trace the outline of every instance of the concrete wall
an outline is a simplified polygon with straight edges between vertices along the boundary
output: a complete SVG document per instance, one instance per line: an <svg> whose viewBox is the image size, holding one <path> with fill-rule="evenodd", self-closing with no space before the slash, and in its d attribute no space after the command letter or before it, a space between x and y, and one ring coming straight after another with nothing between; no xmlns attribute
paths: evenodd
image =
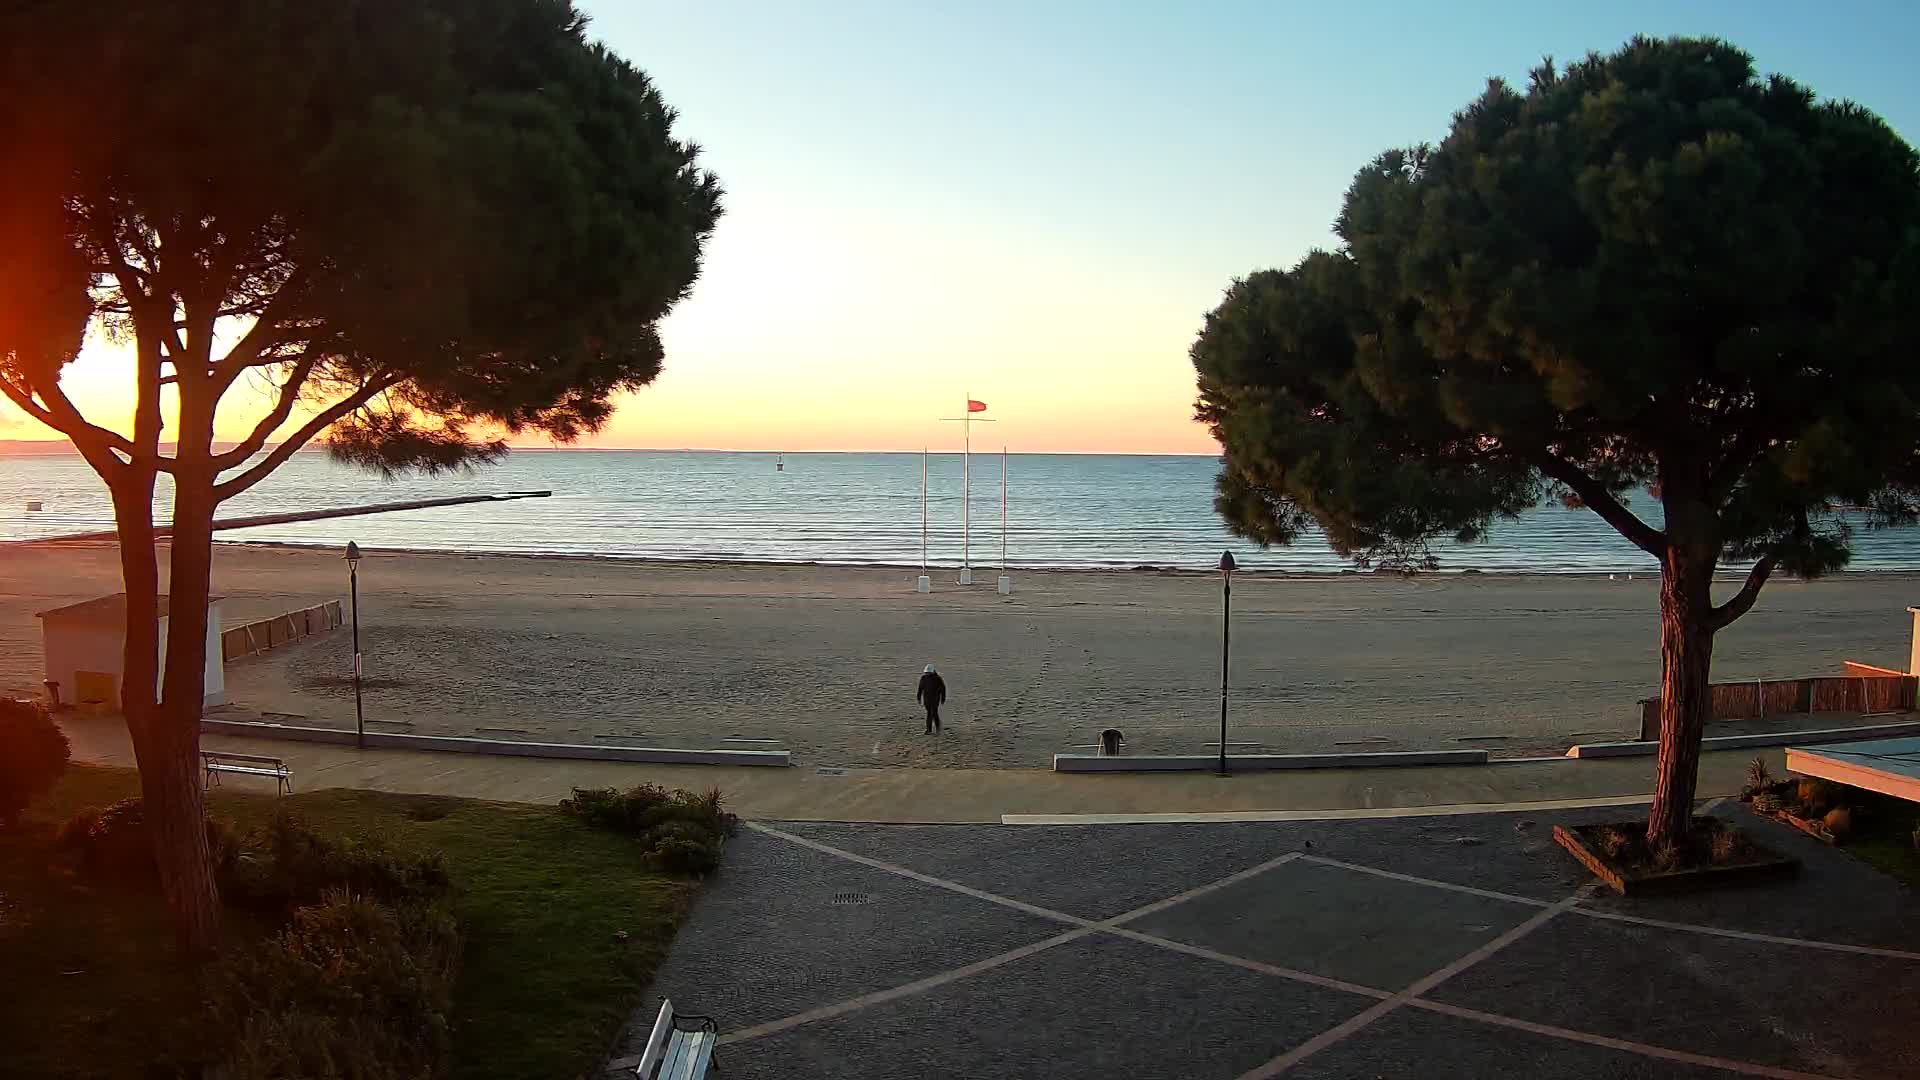
<svg viewBox="0 0 1920 1080"><path fill-rule="evenodd" d="M114 683L112 697L106 704L117 709L120 678L122 669L124 632L120 627L76 621L56 620L42 620L43 649L45 660L45 679L59 683L60 700L68 704L78 703L79 671L103 672L112 676Z"/></svg>
<svg viewBox="0 0 1920 1080"><path fill-rule="evenodd" d="M124 627L118 624L55 618L41 620L47 679L58 682L63 703L78 704L79 671L98 672L113 676L113 695L106 704L117 711L123 673ZM226 704L222 642L223 613L220 600L209 604L206 644L207 652L203 676L204 705ZM165 671L169 618L161 617L157 622L159 677L154 693L158 694Z"/></svg>

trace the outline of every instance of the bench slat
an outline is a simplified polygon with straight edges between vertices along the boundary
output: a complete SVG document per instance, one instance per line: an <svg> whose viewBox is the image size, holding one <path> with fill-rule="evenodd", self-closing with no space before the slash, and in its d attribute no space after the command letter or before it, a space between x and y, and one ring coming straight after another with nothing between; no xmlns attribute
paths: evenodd
<svg viewBox="0 0 1920 1080"><path fill-rule="evenodd" d="M670 1000L664 1000L635 1071L635 1075L642 1080L652 1080L653 1068L661 1059L673 1030L674 1011Z"/></svg>
<svg viewBox="0 0 1920 1080"><path fill-rule="evenodd" d="M702 1080L707 1073L718 1036L714 1032L700 1031L691 1034L692 1054L686 1073L687 1080Z"/></svg>
<svg viewBox="0 0 1920 1080"><path fill-rule="evenodd" d="M224 760L278 765L284 767L284 760L273 756L256 755L233 752L211 751L201 751L203 759L209 761L220 761Z"/></svg>
<svg viewBox="0 0 1920 1080"><path fill-rule="evenodd" d="M282 778L290 775L285 769L278 770L261 768L215 764L206 765L208 771Z"/></svg>
<svg viewBox="0 0 1920 1080"><path fill-rule="evenodd" d="M670 1056L660 1072L660 1080L700 1080L705 1074L708 1061L711 1055L713 1036L705 1031L688 1032L676 1031L670 1049Z"/></svg>

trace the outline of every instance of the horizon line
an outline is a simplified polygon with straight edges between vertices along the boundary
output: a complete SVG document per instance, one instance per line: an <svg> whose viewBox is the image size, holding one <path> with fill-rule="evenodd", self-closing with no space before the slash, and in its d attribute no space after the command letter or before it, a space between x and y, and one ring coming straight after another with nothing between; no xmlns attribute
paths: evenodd
<svg viewBox="0 0 1920 1080"><path fill-rule="evenodd" d="M826 449L780 450L709 447L588 446L547 445L508 445L508 452L534 452L691 453L774 455L940 454L946 456L962 456L966 451L919 449ZM1144 457L1219 457L1221 452L1169 451L1073 450L1014 450L1002 448L1010 456L1121 456ZM30 452L10 456L44 456L77 455L78 451L68 439L6 439L0 439L0 456L9 456L4 448L10 446L32 448ZM323 445L308 445L295 452L300 454L324 452L328 449ZM279 444L270 444L261 451L266 453ZM991 456L993 451L986 449L981 451L982 456ZM216 446L231 440L216 440Z"/></svg>

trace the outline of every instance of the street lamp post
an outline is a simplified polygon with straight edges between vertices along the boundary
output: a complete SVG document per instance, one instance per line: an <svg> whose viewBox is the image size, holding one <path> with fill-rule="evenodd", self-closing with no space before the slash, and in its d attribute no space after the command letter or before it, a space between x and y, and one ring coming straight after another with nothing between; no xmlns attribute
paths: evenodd
<svg viewBox="0 0 1920 1080"><path fill-rule="evenodd" d="M1220 703L1219 763L1218 774L1223 777L1228 775L1227 752L1228 675L1229 671L1230 637L1231 576L1237 565L1230 551L1224 551L1217 565L1222 574L1223 600L1223 626L1221 668Z"/></svg>
<svg viewBox="0 0 1920 1080"><path fill-rule="evenodd" d="M358 615L357 566L362 554L356 543L350 541L347 546L345 558L349 566L352 619L353 677L356 715L356 747L364 750L364 719L362 701L362 657L360 643Z"/></svg>

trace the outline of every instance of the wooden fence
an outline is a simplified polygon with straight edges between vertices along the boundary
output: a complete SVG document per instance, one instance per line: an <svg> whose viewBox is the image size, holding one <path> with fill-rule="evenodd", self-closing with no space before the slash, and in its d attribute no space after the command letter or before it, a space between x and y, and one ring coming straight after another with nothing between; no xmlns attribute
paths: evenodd
<svg viewBox="0 0 1920 1080"><path fill-rule="evenodd" d="M1839 712L1868 713L1909 712L1916 709L1916 678L1905 673L1847 661L1844 675L1712 684L1709 722L1760 718L1793 713ZM1640 739L1650 740L1658 738L1660 698L1643 699Z"/></svg>
<svg viewBox="0 0 1920 1080"><path fill-rule="evenodd" d="M306 637L335 629L342 625L342 605L339 600L283 614L223 630L222 651L224 660L230 661L245 656L255 655Z"/></svg>

